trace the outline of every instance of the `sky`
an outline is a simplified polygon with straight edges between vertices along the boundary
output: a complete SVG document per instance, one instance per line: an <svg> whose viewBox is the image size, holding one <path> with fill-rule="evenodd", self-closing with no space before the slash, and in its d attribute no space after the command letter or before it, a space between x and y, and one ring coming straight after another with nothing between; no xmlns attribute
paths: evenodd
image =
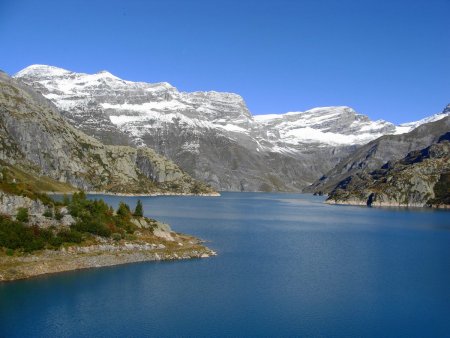
<svg viewBox="0 0 450 338"><path fill-rule="evenodd" d="M104 69L126 80L152 82L169 82L181 91L211 90L233 92L242 95L253 114L278 113L301 111L320 106L346 105L373 119L383 119L396 123L416 120L441 111L450 101L450 0L292 0L261 1L243 0L159 0L77 0L56 1L42 0L0 0L0 68L11 75L32 64L47 64L79 72L94 73Z"/></svg>

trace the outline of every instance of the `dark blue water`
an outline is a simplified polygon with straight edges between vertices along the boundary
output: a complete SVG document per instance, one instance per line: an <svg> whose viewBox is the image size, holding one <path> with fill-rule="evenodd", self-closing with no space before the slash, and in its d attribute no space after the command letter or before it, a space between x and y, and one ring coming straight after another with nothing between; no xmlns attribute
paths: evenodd
<svg viewBox="0 0 450 338"><path fill-rule="evenodd" d="M208 241L208 245L220 254L215 258L175 262L143 263L51 275L24 281L0 284L0 337L61 337L218 336L411 337L450 337L450 212L424 210L420 211L330 206L324 205L319 197L288 194L226 193L220 198L194 197L156 197L143 199L146 215L168 222L178 231L194 234ZM115 207L122 198L106 197L107 201ZM134 207L137 198L125 198Z"/></svg>

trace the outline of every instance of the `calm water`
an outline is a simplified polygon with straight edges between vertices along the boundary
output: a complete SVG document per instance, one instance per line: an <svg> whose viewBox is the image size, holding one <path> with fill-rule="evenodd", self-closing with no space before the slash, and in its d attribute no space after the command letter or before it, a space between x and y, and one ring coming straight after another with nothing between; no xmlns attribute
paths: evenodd
<svg viewBox="0 0 450 338"><path fill-rule="evenodd" d="M66 273L0 285L0 337L57 337L220 336L283 336L346 337L353 336L402 337L450 337L450 212L416 211L326 206L319 197L289 194L225 193L220 198L194 197L155 197L143 199L146 214L169 223L178 231L194 234L208 241L208 245L220 252L216 258L175 262L143 263ZM107 197L108 202L116 207L121 198ZM134 208L137 198L125 198Z"/></svg>

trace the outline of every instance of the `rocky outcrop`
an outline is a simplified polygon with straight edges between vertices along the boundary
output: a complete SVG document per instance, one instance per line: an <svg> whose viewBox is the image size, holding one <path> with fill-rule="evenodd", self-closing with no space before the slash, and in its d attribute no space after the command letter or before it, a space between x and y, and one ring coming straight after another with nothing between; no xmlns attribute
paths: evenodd
<svg viewBox="0 0 450 338"><path fill-rule="evenodd" d="M327 203L336 204L346 204L376 206L396 206L419 207L429 206L445 208L450 208L450 132L440 138L437 143L421 150L411 152L401 160L389 162L379 169L369 173L361 172L351 176L340 182L336 188L330 193Z"/></svg>
<svg viewBox="0 0 450 338"><path fill-rule="evenodd" d="M394 161L399 160L404 157L410 152L417 149L423 149L438 141L441 136L450 130L450 116L446 116L450 110L450 105L442 111L443 118L437 121L432 122L428 122L407 133L398 135L385 135L358 148L350 155L343 159L332 169L326 173L309 187L305 189L305 192L325 193L329 193L342 181L351 176L363 176L379 168L388 161Z"/></svg>
<svg viewBox="0 0 450 338"><path fill-rule="evenodd" d="M232 93L208 92L183 93L168 83L149 83L125 81L107 72L84 74L44 65L33 65L19 72L15 77L40 92L60 109L67 120L77 128L107 144L129 144L149 146L178 164L191 175L212 185L219 190L240 191L297 191L309 185L335 166L340 161L354 151L357 145L364 144L383 135L407 132L426 121L420 121L413 125L395 126L387 121L372 121L366 116L357 113L349 107L325 107L312 109L305 112L252 116L241 96ZM434 116L431 120L444 117Z"/></svg>
<svg viewBox="0 0 450 338"><path fill-rule="evenodd" d="M27 197L15 195L7 194L1 191L0 192L0 214L11 215L13 216L16 215L19 209L23 208L27 209L30 215L42 215L46 211L47 207L39 200L33 200Z"/></svg>
<svg viewBox="0 0 450 338"><path fill-rule="evenodd" d="M99 191L142 194L160 192L191 193L213 192L211 188L193 179L172 162L146 147L136 148L125 146L106 145L74 128L61 116L57 108L49 101L24 84L20 84L3 73L0 78L0 159L10 164L26 167L37 175L44 175L60 182L66 182L77 188L92 191Z"/></svg>

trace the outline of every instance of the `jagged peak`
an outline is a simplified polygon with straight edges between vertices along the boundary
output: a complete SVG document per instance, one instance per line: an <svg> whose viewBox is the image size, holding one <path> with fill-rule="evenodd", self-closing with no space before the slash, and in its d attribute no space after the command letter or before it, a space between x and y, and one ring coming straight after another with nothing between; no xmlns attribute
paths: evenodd
<svg viewBox="0 0 450 338"><path fill-rule="evenodd" d="M336 115L341 115L345 113L352 113L356 115L366 116L357 113L353 108L346 106L324 106L322 107L317 107L303 111L293 111L281 114L270 114L254 115L255 119L259 121L267 121L286 118L291 118L297 116L300 118L307 115L319 115L323 116Z"/></svg>
<svg viewBox="0 0 450 338"><path fill-rule="evenodd" d="M108 71L106 70L102 70L96 73L98 75L102 75L107 77L111 77L119 79L119 78Z"/></svg>
<svg viewBox="0 0 450 338"><path fill-rule="evenodd" d="M322 107L316 107L305 111L305 113L328 112L332 113L337 112L343 113L344 112L352 112L356 114L357 114L355 110L352 108L348 106L324 106Z"/></svg>
<svg viewBox="0 0 450 338"><path fill-rule="evenodd" d="M244 101L243 97L240 95L236 93L230 92L225 92L210 90L212 91L201 91L187 92L183 92L183 94L192 96L196 96L207 97L211 99L218 100L223 100L223 99L228 101L232 100L233 101Z"/></svg>

